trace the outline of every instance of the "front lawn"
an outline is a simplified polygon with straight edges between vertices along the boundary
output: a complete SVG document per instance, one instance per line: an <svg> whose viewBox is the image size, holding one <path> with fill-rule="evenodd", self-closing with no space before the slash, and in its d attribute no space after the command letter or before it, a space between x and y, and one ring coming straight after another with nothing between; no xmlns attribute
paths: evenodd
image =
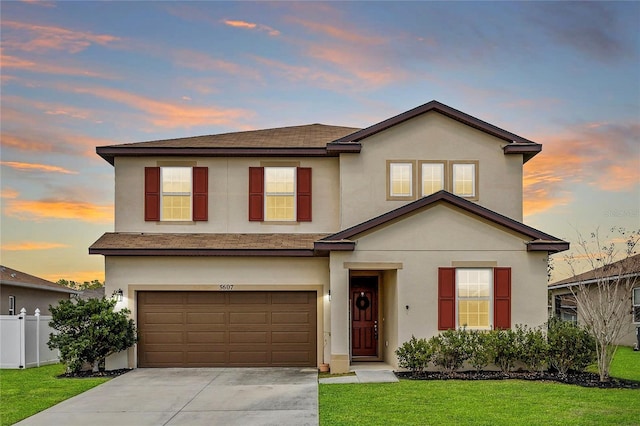
<svg viewBox="0 0 640 426"><path fill-rule="evenodd" d="M57 376L64 373L65 368L61 363L37 368L21 369L0 369L0 426L10 425L39 412L75 395L79 394L110 379L107 378L92 378L74 379L70 378L58 379Z"/></svg>
<svg viewBox="0 0 640 426"><path fill-rule="evenodd" d="M559 383L516 380L488 381L460 381L456 380L434 381L402 380L398 383L370 384L319 384L320 425L428 425L455 424L492 425L533 424L558 425L640 425L640 390L587 388ZM612 376L625 379L640 380L640 352L633 352L630 348L620 347L615 357L611 372Z"/></svg>

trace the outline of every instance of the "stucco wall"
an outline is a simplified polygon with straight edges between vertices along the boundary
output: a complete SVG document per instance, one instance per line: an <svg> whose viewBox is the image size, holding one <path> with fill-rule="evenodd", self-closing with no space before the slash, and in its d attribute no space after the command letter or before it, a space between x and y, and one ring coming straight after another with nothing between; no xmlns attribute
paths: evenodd
<svg viewBox="0 0 640 426"><path fill-rule="evenodd" d="M339 166L337 158L193 158L181 158L177 157L165 158L138 158L122 157L115 160L115 232L152 232L157 233L170 232L183 233L286 233L297 232L304 233L337 232L339 224ZM274 165L279 162L289 164L297 163L301 167L312 167L313 221L288 224L270 224L266 222L248 222L248 179L249 167L260 166L266 162ZM175 223L167 222L145 222L143 206L144 198L144 168L168 163L178 165L182 162L191 166L208 167L209 175L208 221L204 222Z"/></svg>
<svg viewBox="0 0 640 426"><path fill-rule="evenodd" d="M388 280L387 287L392 290L384 303L393 304L384 308L385 312L395 312L397 324L385 324L385 340L396 347L383 350L386 358L400 344L410 339L412 335L428 338L439 333L437 326L438 317L437 304L438 300L437 281L439 267L461 266L461 262L473 262L477 265L512 267L511 323L535 326L543 324L547 318L547 301L546 278L547 252L527 252L524 237L483 222L453 208L441 204L368 234L358 237L355 252L335 252L331 254L332 326L332 354L344 355L349 353L348 288L348 264L359 263L395 262L401 265L394 276L388 272L383 275L383 280ZM395 364L395 357L384 361Z"/></svg>
<svg viewBox="0 0 640 426"><path fill-rule="evenodd" d="M328 311L326 295L329 289L328 258L316 257L312 258L220 257L106 257L106 294L112 294L114 290L122 289L125 297L116 308L128 307L132 312L132 317L136 319L136 291L162 290L223 291L219 285L233 285L232 291L281 290L300 290L317 291L318 295L317 309L318 319L317 341L318 345L318 363L322 362L324 346L324 312ZM132 367L136 365L136 354L134 348L127 353L123 353L110 357L107 361L107 368L117 368Z"/></svg>
<svg viewBox="0 0 640 426"><path fill-rule="evenodd" d="M49 305L56 306L61 300L70 298L70 294L66 293L43 290L5 285L0 286L0 309L1 315L8 315L9 311L9 295L15 296L15 305L16 311L16 316L24 306L28 315L34 315L36 308L40 309L41 315L50 315Z"/></svg>
<svg viewBox="0 0 640 426"><path fill-rule="evenodd" d="M636 330L640 325L640 324L633 324L633 317L631 309L630 309L626 324L625 323L620 334L620 338L615 343L619 345L628 346L633 346L637 343ZM552 290L550 291L551 305L551 315L555 315L555 296L567 294L571 294L570 290L566 288ZM584 325L583 314L578 304L577 312L578 322ZM629 297L629 306L632 306L632 297L630 292ZM634 284L633 287L637 287L640 286L640 281ZM592 291L592 297L597 297L596 292Z"/></svg>
<svg viewBox="0 0 640 426"><path fill-rule="evenodd" d="M386 160L417 160L430 160L479 160L479 195L478 204L522 222L522 155L504 155L502 148L507 142L448 118L436 112L429 112L372 136L362 141L362 150L360 154L345 154L341 156L340 167L340 176L342 212L341 217L343 228L351 226L406 204L409 201L387 201L386 168Z"/></svg>

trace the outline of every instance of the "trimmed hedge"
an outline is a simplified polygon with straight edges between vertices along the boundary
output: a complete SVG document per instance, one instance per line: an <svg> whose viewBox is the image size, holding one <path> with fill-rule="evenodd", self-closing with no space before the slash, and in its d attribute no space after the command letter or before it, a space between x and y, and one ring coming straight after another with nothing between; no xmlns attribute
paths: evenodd
<svg viewBox="0 0 640 426"><path fill-rule="evenodd" d="M450 372L460 370L466 361L475 371L481 371L491 364L496 365L502 372L512 372L518 362L524 365L529 372L541 372L551 367L563 375L570 371L582 372L595 359L595 341L585 328L573 323L556 320L550 320L546 327L531 328L519 325L514 329L482 331L462 329L445 331L429 339L412 337L409 341L402 344L395 352L401 368L405 368L416 374L426 370L430 364L443 371Z"/></svg>

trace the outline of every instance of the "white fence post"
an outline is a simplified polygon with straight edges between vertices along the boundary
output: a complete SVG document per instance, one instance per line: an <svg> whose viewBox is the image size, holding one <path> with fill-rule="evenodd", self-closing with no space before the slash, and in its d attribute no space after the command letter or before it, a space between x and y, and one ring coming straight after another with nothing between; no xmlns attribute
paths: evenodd
<svg viewBox="0 0 640 426"><path fill-rule="evenodd" d="M35 312L36 322L36 366L40 368L40 312L39 308L36 308Z"/></svg>
<svg viewBox="0 0 640 426"><path fill-rule="evenodd" d="M26 352L25 347L26 343L25 334L25 326L26 310L24 307L20 310L19 319L19 341L20 359L20 363L19 368L25 368L26 364Z"/></svg>

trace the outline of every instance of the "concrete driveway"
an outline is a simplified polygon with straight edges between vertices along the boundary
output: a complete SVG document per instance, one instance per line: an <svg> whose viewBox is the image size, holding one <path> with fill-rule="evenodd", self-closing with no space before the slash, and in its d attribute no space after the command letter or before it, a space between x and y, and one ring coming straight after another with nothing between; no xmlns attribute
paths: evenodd
<svg viewBox="0 0 640 426"><path fill-rule="evenodd" d="M165 369L136 369L35 415L19 423L24 426L62 424L67 426L106 425L110 426L185 425L318 425L318 390L316 369L284 368L169 368Z"/></svg>

